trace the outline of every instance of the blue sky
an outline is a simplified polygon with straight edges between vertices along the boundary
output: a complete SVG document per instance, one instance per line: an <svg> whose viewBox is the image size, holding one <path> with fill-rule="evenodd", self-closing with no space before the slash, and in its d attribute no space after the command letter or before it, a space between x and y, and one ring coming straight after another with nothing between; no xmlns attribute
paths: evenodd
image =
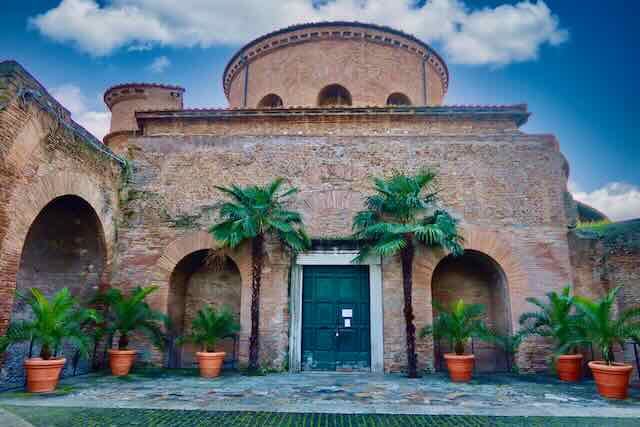
<svg viewBox="0 0 640 427"><path fill-rule="evenodd" d="M523 130L532 133L555 133L571 166L571 189L576 197L598 207L617 220L640 216L640 150L638 126L630 124L638 109L640 62L632 49L632 20L640 14L640 2L617 0L605 2L586 0L578 2L562 0L533 1L461 0L147 0L12 0L0 16L0 59L16 59L71 109L76 119L101 137L109 118L101 98L105 87L127 81L148 81L179 84L188 89L185 98L188 107L226 106L221 86L221 74L228 59L244 43L261 34L293 23L335 19L354 19L387 25L412 33L431 44L442 54L450 67L451 83L446 104L503 104L527 102L533 115Z"/></svg>

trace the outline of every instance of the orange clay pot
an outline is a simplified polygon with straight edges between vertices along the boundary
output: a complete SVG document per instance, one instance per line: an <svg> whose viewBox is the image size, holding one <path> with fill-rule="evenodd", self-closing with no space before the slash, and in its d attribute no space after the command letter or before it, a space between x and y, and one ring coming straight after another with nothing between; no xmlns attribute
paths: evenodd
<svg viewBox="0 0 640 427"><path fill-rule="evenodd" d="M44 360L40 358L32 358L25 360L24 365L26 371L27 381L26 388L28 392L37 393L54 391L57 386L61 372L65 364L66 360L65 358L59 358L47 360Z"/></svg>
<svg viewBox="0 0 640 427"><path fill-rule="evenodd" d="M474 366L475 356L473 355L457 355L453 353L449 353L444 355L451 380L455 382L468 382L471 380Z"/></svg>
<svg viewBox="0 0 640 427"><path fill-rule="evenodd" d="M556 368L559 379L563 381L572 382L579 382L582 378L582 366L583 356L579 353L574 355L562 355L557 357L556 364Z"/></svg>
<svg viewBox="0 0 640 427"><path fill-rule="evenodd" d="M133 350L122 350L110 349L108 352L111 371L113 376L123 376L128 375L133 364L134 363L137 351Z"/></svg>
<svg viewBox="0 0 640 427"><path fill-rule="evenodd" d="M592 370L598 391L601 396L612 399L626 399L628 396L628 390L631 373L633 369L631 365L619 363L615 363L612 365L608 365L603 361L592 361L588 363L589 368Z"/></svg>
<svg viewBox="0 0 640 427"><path fill-rule="evenodd" d="M226 353L224 352L197 352L196 354L198 361L201 376L207 378L214 378L219 376L221 371L222 366Z"/></svg>

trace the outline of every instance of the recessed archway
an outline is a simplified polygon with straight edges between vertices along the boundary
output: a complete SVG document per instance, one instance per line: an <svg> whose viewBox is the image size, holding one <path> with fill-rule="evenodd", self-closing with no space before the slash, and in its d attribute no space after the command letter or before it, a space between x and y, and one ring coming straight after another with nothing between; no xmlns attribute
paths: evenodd
<svg viewBox="0 0 640 427"><path fill-rule="evenodd" d="M209 258L209 250L205 249L190 253L178 262L169 279L168 314L172 328L171 335L176 336L188 334L191 328L191 323L200 309L207 305L217 308L228 306L234 314L238 323L240 318L242 283L241 276L237 266L230 258L225 258L219 262L211 262ZM169 367L194 367L196 362L195 353L198 349L194 345L184 344L181 349L176 348L170 349L167 363ZM219 342L220 350L228 353L224 361L227 366L234 365L238 357L237 339L229 338Z"/></svg>
<svg viewBox="0 0 640 427"><path fill-rule="evenodd" d="M482 304L486 309L484 320L490 328L503 335L511 332L511 323L510 308L506 275L498 263L490 257L482 252L467 249L464 254L458 257L448 256L440 261L433 272L431 288L432 292L432 301L437 302L442 306L448 307L456 300L463 299L465 303ZM467 351L473 350L476 357L476 365L475 369L479 372L491 372L507 370L507 364L504 352L492 345L475 339L472 346ZM442 359L443 354L451 351L450 344L444 340L434 343L436 356L436 369L443 369ZM438 313L434 306L433 312L434 318Z"/></svg>
<svg viewBox="0 0 640 427"><path fill-rule="evenodd" d="M22 250L16 280L16 291L22 293L27 293L32 288L39 288L47 297L66 287L82 302L86 302L97 290L107 263L107 258L103 228L100 219L90 204L82 198L74 195L66 195L54 199L41 210L29 228ZM7 373L5 383L20 384L23 380L22 360L29 354L29 343L11 346L6 358L5 369ZM89 362L80 359L74 367L75 347L69 346L58 350L58 354L64 355L69 362L64 373L77 372L88 372ZM29 309L20 299L15 299L12 309L11 322L27 319L32 315ZM33 354L37 355L38 348L32 348Z"/></svg>
<svg viewBox="0 0 640 427"><path fill-rule="evenodd" d="M352 100L350 92L344 87L338 84L333 84L325 87L321 90L318 96L318 106L348 106L352 105Z"/></svg>
<svg viewBox="0 0 640 427"><path fill-rule="evenodd" d="M387 99L386 104L390 106L407 106L412 104L411 101L408 96L402 93L398 92L393 92Z"/></svg>
<svg viewBox="0 0 640 427"><path fill-rule="evenodd" d="M282 107L283 105L283 101L281 97L276 94L271 93L263 97L258 104L257 108L273 108Z"/></svg>

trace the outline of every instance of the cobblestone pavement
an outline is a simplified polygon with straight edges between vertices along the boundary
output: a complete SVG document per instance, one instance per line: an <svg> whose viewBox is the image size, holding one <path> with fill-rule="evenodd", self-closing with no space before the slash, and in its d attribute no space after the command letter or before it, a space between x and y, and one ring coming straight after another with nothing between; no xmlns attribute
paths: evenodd
<svg viewBox="0 0 640 427"><path fill-rule="evenodd" d="M488 375L478 376L469 384L451 383L445 375L436 374L413 380L397 375L343 374L273 374L255 377L231 374L212 380L201 379L192 371L168 371L147 370L122 378L96 374L63 380L56 393L48 395L31 395L20 391L0 393L0 405L37 407L163 409L186 410L353 414L404 414L510 416L557 416L640 417L640 388L631 389L631 398L625 401L608 401L597 396L593 381L584 381L578 384L566 384L547 376L524 376Z"/></svg>

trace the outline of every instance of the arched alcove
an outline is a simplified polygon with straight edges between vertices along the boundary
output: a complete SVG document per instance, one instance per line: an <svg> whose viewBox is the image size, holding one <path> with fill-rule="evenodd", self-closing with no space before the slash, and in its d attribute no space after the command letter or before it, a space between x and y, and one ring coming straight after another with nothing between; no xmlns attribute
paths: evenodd
<svg viewBox="0 0 640 427"><path fill-rule="evenodd" d="M390 106L407 106L412 104L411 101L408 96L402 93L398 92L393 92L387 99L386 104Z"/></svg>
<svg viewBox="0 0 640 427"><path fill-rule="evenodd" d="M193 252L178 262L171 275L170 280L168 307L168 315L171 321L172 329L172 335L178 336L190 333L192 321L200 309L207 305L219 308L226 306L230 307L238 323L240 318L241 294L242 283L240 273L235 263L227 257L221 262L212 262L208 259L209 251L205 249ZM184 344L181 349L175 349L169 353L168 367L194 367L196 362L195 352L200 350L191 344ZM232 339L225 339L218 343L220 351L226 351L225 365L232 365L237 359L236 341Z"/></svg>
<svg viewBox="0 0 640 427"><path fill-rule="evenodd" d="M350 92L344 87L338 84L333 84L325 87L321 90L318 96L318 106L348 106L352 105L352 100Z"/></svg>
<svg viewBox="0 0 640 427"><path fill-rule="evenodd" d="M54 199L41 210L29 228L22 250L18 271L16 277L16 291L22 293L28 293L31 288L37 288L49 297L66 286L82 302L87 302L96 292L106 265L106 252L103 228L99 218L90 204L82 198L74 195L65 195ZM6 357L5 368L7 372L4 380L8 383L21 384L23 380L23 359L29 355L29 343L11 346ZM72 372L88 372L89 362L81 359L74 368L73 359L76 353L75 347L70 345L58 351L68 360L63 376ZM16 297L12 308L11 321L27 319L32 315L29 307ZM34 347L32 351L34 356L38 354L39 349Z"/></svg>
<svg viewBox="0 0 640 427"><path fill-rule="evenodd" d="M488 326L501 334L507 334L511 332L510 308L506 275L498 263L490 257L482 252L471 250L466 250L463 255L457 257L447 256L440 261L434 270L431 287L432 293L432 300L447 308L456 300L461 299L470 304L483 304L486 310L484 319ZM476 372L492 372L506 370L507 365L504 352L491 344L475 339L473 343L473 351L476 357ZM448 342L442 340L435 343L436 363L436 369L444 369L442 354L452 351ZM434 306L433 316L437 316L437 311ZM470 346L467 351L472 351Z"/></svg>
<svg viewBox="0 0 640 427"><path fill-rule="evenodd" d="M282 107L283 105L283 101L281 97L276 94L271 93L263 97L258 104L258 108L273 108Z"/></svg>

